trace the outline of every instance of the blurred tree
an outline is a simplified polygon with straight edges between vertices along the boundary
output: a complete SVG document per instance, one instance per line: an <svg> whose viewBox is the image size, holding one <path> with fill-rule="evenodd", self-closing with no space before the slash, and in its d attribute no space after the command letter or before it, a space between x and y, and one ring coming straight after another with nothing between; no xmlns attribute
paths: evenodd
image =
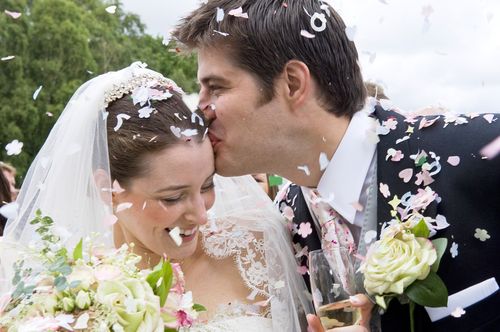
<svg viewBox="0 0 500 332"><path fill-rule="evenodd" d="M64 106L78 86L93 77L105 72L122 68L135 61L141 61L147 63L149 67L160 72L176 81L187 92L196 92L196 58L192 56L180 57L163 45L160 37L153 37L145 33L145 27L137 15L123 12L119 1L91 0L0 0L0 57L14 55L15 59L0 61L0 160L7 161L16 167L20 176L24 174L41 146ZM5 146L14 139L24 142L22 153L16 156L7 156ZM22 13L22 16L16 19L4 13L5 10ZM104 10L111 5L117 5L117 11L113 15ZM42 85L38 98L34 101L33 94Z"/></svg>

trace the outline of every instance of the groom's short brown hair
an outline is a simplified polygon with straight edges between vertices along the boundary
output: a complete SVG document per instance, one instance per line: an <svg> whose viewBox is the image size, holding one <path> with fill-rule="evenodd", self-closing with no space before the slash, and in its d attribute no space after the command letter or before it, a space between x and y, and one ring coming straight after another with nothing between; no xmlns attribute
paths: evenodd
<svg viewBox="0 0 500 332"><path fill-rule="evenodd" d="M173 33L174 37L189 48L223 48L228 56L228 61L254 75L262 87L265 101L269 101L274 95L274 80L281 72L288 61L294 59L304 62L308 67L319 88L318 97L327 110L337 115L351 115L362 107L366 96L366 92L358 63L358 55L354 43L348 39L345 31L346 27L339 15L328 5L328 12L320 7L323 3L317 0L297 0L293 1L273 0L209 0L183 19ZM323 14L327 21L325 30L316 33L311 26L311 17L314 13ZM248 15L248 19L229 15L228 11L241 7ZM226 13L222 21L217 22L216 15L218 7ZM302 29L314 34L314 38L307 38L300 33ZM320 20L315 20L315 25L321 25Z"/></svg>

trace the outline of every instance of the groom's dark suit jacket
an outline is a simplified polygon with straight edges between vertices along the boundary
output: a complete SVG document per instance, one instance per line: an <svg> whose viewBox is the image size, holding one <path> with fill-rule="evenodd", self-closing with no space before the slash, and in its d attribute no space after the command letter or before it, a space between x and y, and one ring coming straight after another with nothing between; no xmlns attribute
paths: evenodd
<svg viewBox="0 0 500 332"><path fill-rule="evenodd" d="M486 145L500 135L500 119L490 123L481 115L472 119L462 116L469 122L462 124L450 123L445 127L445 119L442 115L432 126L418 130L420 120L414 124L414 132L409 139L396 145L395 140L404 136L408 126L404 121L404 117L394 112L385 111L378 106L375 113L381 122L392 116L398 120L397 129L381 137L377 149L378 166L377 171L378 183L388 184L391 194L387 199L379 191L378 196L378 231L382 222L391 220L390 212L391 208L387 202L395 195L401 196L408 191L416 192L419 187L415 183L415 176L406 184L397 174L405 168L413 168L415 175L418 171L414 162L408 157L422 150L431 151L440 157L441 171L433 177L435 181L429 185L441 198L440 204L432 203L422 215L433 217L439 214L445 216L450 226L438 232L435 237L447 237L448 245L437 273L446 284L450 295L494 276L500 283L500 262L498 258L500 254L500 155L491 160L482 158L479 151ZM466 313L461 318L448 317L433 323L431 323L424 309L418 306L415 313L415 323L416 331L493 331L500 329L500 295L498 290L493 296L465 309ZM394 300L382 318L382 331L403 331L409 327L408 306L402 306ZM388 148L401 149L405 156L400 162L385 161ZM484 242L475 237L476 228L487 230L490 238ZM460 162L456 167L446 162L449 156L460 156ZM453 242L458 243L458 255L453 259L449 249ZM433 119L437 116L428 116L427 119ZM500 115L496 114L494 118L499 119Z"/></svg>
<svg viewBox="0 0 500 332"><path fill-rule="evenodd" d="M429 185L441 198L440 203L432 202L422 214L426 216L435 217L439 214L445 216L450 226L438 232L435 237L448 237L448 246L442 259L438 273L445 283L450 295L495 276L500 283L500 266L498 257L500 256L500 155L491 160L483 159L479 152L483 147L500 135L500 119L490 123L481 115L473 119L463 116L469 123L449 122L445 128L445 116L440 116L432 126L419 129L421 117L413 124L407 123L402 115L391 111L386 111L377 105L374 115L381 122L391 118L397 119L397 127L386 135L381 135L377 148L377 182L387 184L391 193L386 199L379 190L377 201L377 222L378 234L383 223L392 219L388 202L397 194L400 199L408 190L415 194L418 188L425 188L422 183L419 187L415 183L415 175L421 170L409 156L424 150L428 155L432 150L440 159L441 171L433 177L435 181ZM418 306L415 311L415 330L423 332L434 331L495 331L500 329L500 296L499 291L473 306L465 308L466 313L458 319L450 316L432 323L424 309ZM409 331L409 313L408 305L401 306L397 300L392 300L387 311L382 317L382 331ZM311 218L306 203L296 202L295 224ZM307 244L310 250L320 247L319 240L295 235L294 242L301 242L303 248ZM386 160L387 151L390 147L403 152L404 158L397 162ZM407 168L413 168L413 178L406 184L398 175L400 171ZM297 195L297 202L302 196L298 186L292 186L288 193L288 202ZM483 242L475 237L476 228L486 230L491 237ZM407 135L408 125L415 128L409 139L396 144L396 140ZM458 255L453 259L449 248L453 242L458 243ZM449 156L460 156L460 162L456 167L447 162ZM437 116L426 116L430 120ZM493 118L500 118L498 113ZM311 236L318 236L315 232Z"/></svg>

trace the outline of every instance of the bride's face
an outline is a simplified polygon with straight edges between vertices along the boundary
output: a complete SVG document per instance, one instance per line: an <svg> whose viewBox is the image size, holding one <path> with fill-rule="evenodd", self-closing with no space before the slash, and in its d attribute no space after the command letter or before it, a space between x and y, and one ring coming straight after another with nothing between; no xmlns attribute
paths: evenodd
<svg viewBox="0 0 500 332"><path fill-rule="evenodd" d="M215 199L213 178L214 174L214 163L213 152L210 141L206 140L201 143L192 142L179 144L169 147L161 152L148 156L144 162L147 168L146 175L132 180L124 192L114 194L114 208L127 242L134 242L139 252L142 248L161 256L165 254L170 258L181 259L192 255L197 247L199 232L199 226L207 222L207 211L213 204ZM182 244L178 247L168 232L178 226L181 231Z"/></svg>

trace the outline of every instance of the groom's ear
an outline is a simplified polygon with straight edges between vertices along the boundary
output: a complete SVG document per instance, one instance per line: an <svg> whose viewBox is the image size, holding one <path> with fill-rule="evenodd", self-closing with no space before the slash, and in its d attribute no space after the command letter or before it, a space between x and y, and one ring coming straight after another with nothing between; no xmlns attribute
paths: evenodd
<svg viewBox="0 0 500 332"><path fill-rule="evenodd" d="M284 86L284 95L292 109L296 109L301 107L304 104L311 93L312 82L311 81L311 75L307 65L304 62L296 60L290 60L285 64L282 75Z"/></svg>

